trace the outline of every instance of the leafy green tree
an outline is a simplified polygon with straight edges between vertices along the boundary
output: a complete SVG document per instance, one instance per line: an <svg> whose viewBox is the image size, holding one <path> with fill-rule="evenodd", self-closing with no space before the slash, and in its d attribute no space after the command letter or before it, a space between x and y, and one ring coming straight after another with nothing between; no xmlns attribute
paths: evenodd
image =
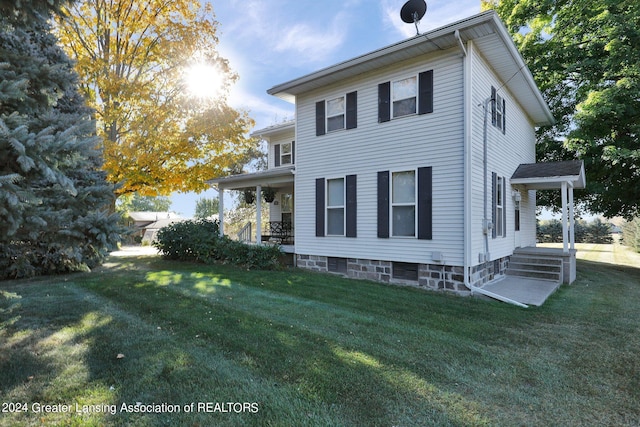
<svg viewBox="0 0 640 427"><path fill-rule="evenodd" d="M538 131L537 158L543 160L583 159L587 174L587 190L576 192L576 200L582 203L589 211L602 213L607 217L622 215L628 219L640 213L640 48L640 3L636 0L492 0L483 2L483 8L494 8L506 24L535 78L557 121L554 126L543 128ZM558 207L559 203L557 192L540 193L539 203Z"/></svg>
<svg viewBox="0 0 640 427"><path fill-rule="evenodd" d="M624 245L629 247L633 249L637 252L640 252L640 218L638 217L633 219L625 222L622 228L622 241Z"/></svg>
<svg viewBox="0 0 640 427"><path fill-rule="evenodd" d="M116 206L117 210L124 213L129 212L168 212L172 204L170 197L164 196L142 196L137 193L130 193L119 198Z"/></svg>
<svg viewBox="0 0 640 427"><path fill-rule="evenodd" d="M612 243L613 239L611 235L611 227L609 223L604 222L599 218L597 218L589 224L587 228L587 243L605 244Z"/></svg>
<svg viewBox="0 0 640 427"><path fill-rule="evenodd" d="M105 175L101 170L102 158L91 110L86 107L77 89L77 78L70 60L57 45L48 22L51 7L61 2L31 0L14 4L12 8L2 2L3 14L0 18L0 278L19 277L77 270L98 265L119 240L118 217L105 212L113 198L113 187L106 182Z"/></svg>
<svg viewBox="0 0 640 427"><path fill-rule="evenodd" d="M537 232L537 238L540 243L555 243L562 242L562 221L555 219L551 219L553 220L543 221L538 223Z"/></svg>
<svg viewBox="0 0 640 427"><path fill-rule="evenodd" d="M196 203L195 214L194 216L201 219L210 218L211 216L219 214L219 198L199 198Z"/></svg>
<svg viewBox="0 0 640 427"><path fill-rule="evenodd" d="M574 237L576 243L586 243L588 239L588 225L585 220L577 218L574 223Z"/></svg>

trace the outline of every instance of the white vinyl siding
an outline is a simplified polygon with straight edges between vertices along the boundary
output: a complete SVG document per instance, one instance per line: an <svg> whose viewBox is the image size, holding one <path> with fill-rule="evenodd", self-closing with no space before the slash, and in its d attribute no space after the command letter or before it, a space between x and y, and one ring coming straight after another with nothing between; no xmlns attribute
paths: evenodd
<svg viewBox="0 0 640 427"><path fill-rule="evenodd" d="M472 246L469 258L473 266L479 263L479 254L486 252L482 221L485 217L491 220L492 186L491 172L505 178L504 207L506 214L506 222L503 226L506 238L492 238L489 234L489 251L492 260L511 255L515 246L514 202L513 189L508 181L519 164L535 162L535 129L531 121L501 80L497 79L492 69L474 47L471 41L466 48L471 58L472 76L471 123L472 146L471 151L472 160L471 199L471 226ZM507 133L503 133L501 128L492 125L492 116L491 105L488 106L487 117L488 174L487 181L488 212L484 214L483 193L483 151L484 105L486 100L491 98L491 86L497 89L497 94L503 99L507 109L506 114ZM535 245L535 191L521 191L520 214L520 243L522 247Z"/></svg>
<svg viewBox="0 0 640 427"><path fill-rule="evenodd" d="M446 52L425 56L396 64L386 69L360 75L336 85L309 92L297 97L296 174L295 200L296 204L296 252L302 254L365 259L378 259L414 263L429 263L432 252L442 252L447 265L462 265L463 229L463 106L462 60L456 48ZM395 171L415 170L426 166L432 167L433 203L433 236L431 240L393 238L381 239L377 237L377 173L384 170ZM357 238L345 238L336 245L336 239L316 237L316 226L313 211L315 204L315 180L319 177L343 176L349 174L357 175ZM414 115L384 123L378 123L378 85L382 82L400 80L433 69L434 104L433 113L422 115ZM333 99L353 91L358 93L358 127L348 132L334 132L323 135L321 140L316 137L315 109L318 99Z"/></svg>

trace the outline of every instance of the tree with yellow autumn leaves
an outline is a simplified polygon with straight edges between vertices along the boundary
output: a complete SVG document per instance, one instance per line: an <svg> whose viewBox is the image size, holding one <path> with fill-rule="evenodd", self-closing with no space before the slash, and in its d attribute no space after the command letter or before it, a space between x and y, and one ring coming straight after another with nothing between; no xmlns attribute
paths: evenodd
<svg viewBox="0 0 640 427"><path fill-rule="evenodd" d="M90 105L95 109L99 135L103 137L104 167L110 181L119 184L116 196L136 192L143 195L166 195L175 191L198 191L207 188L206 179L238 172L256 154L257 142L246 136L253 124L247 113L233 109L226 102L229 87L239 78L230 68L228 61L217 54L217 24L210 4L202 5L199 0L84 0L72 3L64 9L65 16L57 20L56 31L61 43L71 58L75 59L82 90Z"/></svg>

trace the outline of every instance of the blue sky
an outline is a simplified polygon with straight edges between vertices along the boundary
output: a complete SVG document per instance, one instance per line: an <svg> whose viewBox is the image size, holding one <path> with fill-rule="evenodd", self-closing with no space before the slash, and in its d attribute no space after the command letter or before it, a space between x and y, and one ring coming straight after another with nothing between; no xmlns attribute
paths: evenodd
<svg viewBox="0 0 640 427"><path fill-rule="evenodd" d="M255 130L295 117L293 105L267 94L266 90L274 86L334 64L397 42L415 35L415 26L401 21L399 11L406 0L325 0L321 1L289 0L222 0L212 2L218 23L219 39L218 52L230 61L230 65L239 76L239 80L229 94L229 104L235 108L246 110L256 123ZM433 0L427 1L428 9L419 26L421 32L428 31L478 13L480 9L480 0ZM209 190L200 194L172 194L172 210L188 217L193 215L197 199L203 197L217 197L217 191Z"/></svg>

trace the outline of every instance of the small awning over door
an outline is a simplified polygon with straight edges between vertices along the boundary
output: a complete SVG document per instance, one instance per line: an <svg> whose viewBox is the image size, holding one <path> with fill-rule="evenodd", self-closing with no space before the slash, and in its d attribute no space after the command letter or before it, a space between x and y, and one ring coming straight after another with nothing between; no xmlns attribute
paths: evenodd
<svg viewBox="0 0 640 427"><path fill-rule="evenodd" d="M511 178L510 183L513 185L523 185L530 189L540 190L553 189L560 189L564 183L575 189L585 189L586 181L583 161L577 160L573 161L551 162L544 162L529 164L521 164L516 170Z"/></svg>
<svg viewBox="0 0 640 427"><path fill-rule="evenodd" d="M539 190L559 189L561 191L562 209L563 243L563 252L567 253L574 250L575 237L574 228L574 204L573 189L585 189L586 181L583 161L578 160L573 161L551 162L545 162L530 164L520 164L509 181L513 185L523 185L526 189Z"/></svg>

